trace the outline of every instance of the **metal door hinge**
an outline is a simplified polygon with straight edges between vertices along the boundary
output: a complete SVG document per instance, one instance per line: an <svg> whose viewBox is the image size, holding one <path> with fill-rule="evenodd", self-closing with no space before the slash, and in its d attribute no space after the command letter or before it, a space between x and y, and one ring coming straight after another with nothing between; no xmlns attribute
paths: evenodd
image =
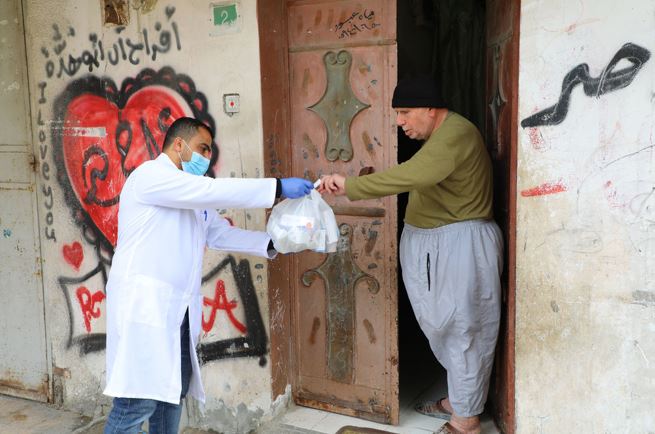
<svg viewBox="0 0 655 434"><path fill-rule="evenodd" d="M33 172L36 173L38 172L38 162L36 158L35 154L31 153L29 154L28 155L28 162L31 167Z"/></svg>

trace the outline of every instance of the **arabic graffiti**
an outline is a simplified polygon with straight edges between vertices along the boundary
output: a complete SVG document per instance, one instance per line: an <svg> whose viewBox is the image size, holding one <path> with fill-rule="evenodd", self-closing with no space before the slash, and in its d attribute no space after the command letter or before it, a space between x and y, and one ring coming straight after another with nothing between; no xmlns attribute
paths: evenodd
<svg viewBox="0 0 655 434"><path fill-rule="evenodd" d="M365 9L363 12L359 11L355 11L346 19L335 25L333 30L337 35L339 39L349 38L365 31L372 31L382 25L375 21L375 11Z"/></svg>
<svg viewBox="0 0 655 434"><path fill-rule="evenodd" d="M133 65L138 65L141 61L141 56L143 52L154 62L157 58L158 53L166 53L170 51L174 39L175 47L179 52L182 47L179 33L176 21L170 21L175 11L174 7L168 6L166 10L167 23L171 30L165 29L160 22L156 22L154 26L156 34L152 43L148 30L144 28L139 35L140 41L134 42L128 37L119 36L117 40L112 45L105 49L103 42L96 33L91 33L88 38L92 45L91 49L87 49L76 55L70 54L66 58L67 40L76 36L75 30L70 26L64 35L57 24L52 24L53 34L52 38L53 44L49 49L43 45L41 52L46 59L45 66L46 75L48 79L55 77L60 78L64 75L72 77L85 65L89 73L100 67L100 63L106 60L112 65L117 65L121 60L128 61ZM115 34L120 35L126 28L122 26L115 28Z"/></svg>
<svg viewBox="0 0 655 434"><path fill-rule="evenodd" d="M582 83L585 95L598 97L607 93L621 89L630 85L642 67L650 59L650 51L633 43L627 43L621 47L601 73L599 77L594 78L590 76L588 65L583 63L572 69L563 79L561 94L557 103L522 120L521 125L524 128L548 125L558 125L567 117L570 97L573 90L578 84ZM631 62L632 66L614 71L616 66L622 59Z"/></svg>

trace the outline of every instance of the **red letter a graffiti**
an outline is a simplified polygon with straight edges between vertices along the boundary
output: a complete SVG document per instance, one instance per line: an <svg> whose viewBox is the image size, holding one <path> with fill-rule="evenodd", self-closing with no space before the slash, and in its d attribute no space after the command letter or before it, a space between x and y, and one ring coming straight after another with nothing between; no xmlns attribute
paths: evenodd
<svg viewBox="0 0 655 434"><path fill-rule="evenodd" d="M214 300L204 296L204 305L211 307L211 310L209 320L205 321L205 316L203 312L202 327L207 334L212 329L216 316L216 310L225 310L228 317L231 322L240 332L245 334L247 329L243 324L239 322L232 312L237 306L237 302L233 300L229 302L227 299L224 282L219 279L216 284Z"/></svg>

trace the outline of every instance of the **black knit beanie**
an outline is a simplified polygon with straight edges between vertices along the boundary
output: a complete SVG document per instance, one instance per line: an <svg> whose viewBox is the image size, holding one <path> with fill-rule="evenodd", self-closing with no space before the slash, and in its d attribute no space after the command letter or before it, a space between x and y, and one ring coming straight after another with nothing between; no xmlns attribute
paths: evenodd
<svg viewBox="0 0 655 434"><path fill-rule="evenodd" d="M440 92L433 79L427 76L418 76L414 77L405 78L399 81L393 93L392 104L392 108L416 108L420 107L435 108L445 108L446 104L442 97Z"/></svg>

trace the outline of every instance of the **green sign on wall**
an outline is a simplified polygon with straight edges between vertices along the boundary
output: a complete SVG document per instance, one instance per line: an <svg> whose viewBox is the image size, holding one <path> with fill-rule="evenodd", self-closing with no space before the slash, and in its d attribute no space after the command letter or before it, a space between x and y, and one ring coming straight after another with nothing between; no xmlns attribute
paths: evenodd
<svg viewBox="0 0 655 434"><path fill-rule="evenodd" d="M237 4L223 4L221 5L213 5L213 18L215 26L232 26L236 24L238 16L237 11Z"/></svg>

